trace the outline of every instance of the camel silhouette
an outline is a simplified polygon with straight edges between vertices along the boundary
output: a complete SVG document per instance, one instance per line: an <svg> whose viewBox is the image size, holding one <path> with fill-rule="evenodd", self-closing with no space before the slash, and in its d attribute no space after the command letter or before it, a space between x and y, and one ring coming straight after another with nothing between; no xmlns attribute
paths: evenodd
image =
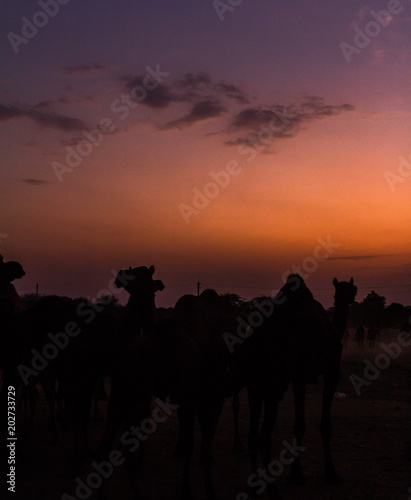
<svg viewBox="0 0 411 500"><path fill-rule="evenodd" d="M36 386L38 382L42 385L50 413L50 429L52 433L52 442L57 442L58 438L56 382L69 421L73 429L74 460L81 464L89 453L87 443L87 433L92 395L97 382L101 376L109 374L117 351L126 343L117 332L117 320L104 312L95 312L90 305L85 309L85 299L71 299L67 297L51 296L43 296L31 306L17 315L15 321L15 330L18 347L13 363L13 371L16 375L16 388L24 382L30 399L30 432L33 422L37 398ZM74 335L66 335L68 330Z"/></svg>
<svg viewBox="0 0 411 500"><path fill-rule="evenodd" d="M295 373L299 371L311 371L319 364L319 354L312 346L321 345L323 339L328 333L327 321L301 276L293 274L289 276L284 286L273 300L273 310L261 325L250 331L247 339L234 350L230 360L229 382L233 394L245 385L247 386L250 416L248 448L250 454L252 474L258 477L257 468L258 453L260 452L264 468L268 471L272 455L272 434L276 419L278 407ZM279 499L280 495L274 481L265 485L271 499ZM261 493L260 488L249 484L246 490L251 494ZM264 407L264 411L261 426L258 424Z"/></svg>
<svg viewBox="0 0 411 500"><path fill-rule="evenodd" d="M336 471L332 458L330 445L331 431L331 405L339 382L341 357L343 344L342 343L348 317L349 305L354 302L357 292L357 288L354 284L352 277L349 282L339 281L334 277L333 284L335 288L334 302L335 306L333 320L330 322L322 305L316 301L318 309L326 324L326 334L322 339L320 364L316 368L316 375L323 375L322 409L320 427L323 445L324 457L324 477L326 482L332 484L338 484L343 480ZM301 446L305 428L305 398L306 384L311 382L306 365L302 363L293 375L292 382L295 401L295 416L294 429L297 445ZM301 455L298 455L292 465L292 481L298 484L304 483L301 461Z"/></svg>
<svg viewBox="0 0 411 500"><path fill-rule="evenodd" d="M204 291L200 297L186 295L179 299L174 309L160 315L154 304L154 293L164 287L162 282L153 280L154 266L131 268L119 272L115 284L124 288L131 294L127 307L127 320L134 324L125 326L128 331L135 331L135 325L143 328L145 335L134 340L120 361L112 377L112 388L107 411L107 425L101 444L99 454L105 456L110 452L116 432L121 426L126 430L140 426L142 421L150 415L150 403L153 395L165 402L177 405L180 428L179 440L184 458L181 491L184 498L190 498L190 468L194 443L194 420L198 418L202 435L202 457L205 491L208 499L216 498L211 481L211 447L218 420L224 401L223 385L226 374L227 356L222 334L230 321L234 322L218 295L212 290ZM136 474L136 455L126 448L125 455L134 496L139 499L139 490ZM99 492L100 498L105 498L104 485Z"/></svg>
<svg viewBox="0 0 411 500"><path fill-rule="evenodd" d="M105 457L111 450L116 432L122 424L126 430L137 426L150 415L150 402L153 395L179 405L180 432L183 445L184 465L181 490L184 498L190 496L189 470L193 449L193 420L198 417L202 434L202 456L206 497L211 500L216 498L212 485L210 469L212 440L225 397L231 396L247 384L250 395L252 430L264 401L265 409L261 434L250 432L249 447L252 459L252 469L256 470L257 451L261 451L264 464L268 465L271 458L271 436L278 405L281 400L304 350L312 341L312 335L325 336L327 324L311 293L300 276L291 275L279 293L276 311L230 356L223 340L224 331L235 331L236 325L232 315L220 314L225 309L215 291L205 291L199 298L191 295L182 297L168 316L159 317L153 304L156 285L152 277L155 268L151 266L120 271L116 284L124 287L133 297L129 305L135 305L134 319L141 325L146 325L150 333L137 341L129 348L112 377L112 390L109 402L107 424L99 452ZM127 465L134 494L138 499L139 489L135 474L136 456L126 448ZM269 490L272 498L278 498L276 487L272 484ZM100 498L105 498L104 488L100 488ZM226 370L230 361L230 371Z"/></svg>
<svg viewBox="0 0 411 500"><path fill-rule="evenodd" d="M181 297L177 302L174 308L173 313L176 319L187 328L188 333L200 350L203 362L202 367L203 372L202 376L211 390L214 384L219 384L224 379L228 364L227 353L223 341L224 332L234 330L236 323L230 303L212 289L206 289L198 296L188 294ZM182 432L184 415L184 405L179 408L178 413L180 424L179 429L180 431L175 454L181 456L184 452L184 445ZM201 460L205 464L211 462L211 449L203 447ZM206 440L203 444L212 444Z"/></svg>

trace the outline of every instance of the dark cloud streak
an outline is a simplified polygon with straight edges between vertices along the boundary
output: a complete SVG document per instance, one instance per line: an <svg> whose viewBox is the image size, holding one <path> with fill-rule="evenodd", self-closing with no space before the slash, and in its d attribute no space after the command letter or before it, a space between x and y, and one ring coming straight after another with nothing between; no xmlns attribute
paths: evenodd
<svg viewBox="0 0 411 500"><path fill-rule="evenodd" d="M40 126L57 129L65 131L76 131L84 129L86 126L82 120L64 115L59 113L40 111L38 108L44 107L42 103L38 103L41 105L19 107L11 105L11 106L0 104L0 121L4 121L15 118L28 118L32 120Z"/></svg>
<svg viewBox="0 0 411 500"><path fill-rule="evenodd" d="M130 76L126 76L120 77L120 81L126 84L126 89L130 92L133 98L133 89L137 89L136 92L139 97L142 92L136 88L143 88L146 94L144 99L138 100L139 103L148 107L159 109L167 108L171 103L182 100L179 96L173 93L169 86L163 84L159 84L153 89L146 91L143 81L143 76L139 75L134 77Z"/></svg>
<svg viewBox="0 0 411 500"><path fill-rule="evenodd" d="M293 137L310 122L327 118L355 110L351 104L334 105L325 103L323 98L311 95L306 95L301 99L290 104L250 105L252 98L239 87L233 83L221 81L214 82L208 73L202 72L184 74L183 78L167 84L160 84L151 90L145 90L144 76L124 76L119 78L132 98L142 105L159 110L171 107L174 103L184 103L190 106L187 112L178 118L159 126L159 130L184 129L210 118L216 118L225 115L229 115L227 127L216 134L232 136L224 142L229 146L248 145L253 146L258 140L260 135L266 133L266 128L272 139L284 139ZM265 152L270 152L269 148L265 148Z"/></svg>
<svg viewBox="0 0 411 500"><path fill-rule="evenodd" d="M354 111L355 107L349 104L335 105L329 105L324 103L324 99L316 96L305 96L302 102L297 102L290 105L283 105L277 104L270 106L259 106L246 108L234 114L227 128L224 132L231 134L241 131L246 134L233 139L227 140L224 144L231 146L246 144L253 146L258 139L258 135L268 131L273 139L279 139L292 138L307 124L314 121L323 119L341 114L345 112Z"/></svg>
<svg viewBox="0 0 411 500"><path fill-rule="evenodd" d="M199 73L187 73L183 78L168 85L164 84L159 84L156 88L147 91L147 94L144 99L136 100L141 104L152 108L163 109L168 107L173 103L184 103L196 105L206 101L215 101L223 98L227 98L235 101L241 104L249 103L249 97L237 86L233 84L224 82L214 83L211 78L207 73L197 72ZM125 86L126 90L130 92L133 98L133 89L140 96L138 87L144 87L143 76L139 75L135 76L128 75L118 78ZM186 117L180 118L184 123Z"/></svg>
<svg viewBox="0 0 411 500"><path fill-rule="evenodd" d="M106 71L106 67L99 64L94 64L92 65L88 65L68 66L64 66L60 68L63 72L73 76L86 76L97 72L101 72Z"/></svg>
<svg viewBox="0 0 411 500"><path fill-rule="evenodd" d="M26 179L22 179L22 182L30 185L37 186L47 184L50 182L39 179L27 178Z"/></svg>
<svg viewBox="0 0 411 500"><path fill-rule="evenodd" d="M167 123L163 128L163 130L171 129L175 128L182 129L199 122L212 118L218 117L225 113L228 110L217 100L206 100L194 104L189 113L181 118Z"/></svg>
<svg viewBox="0 0 411 500"><path fill-rule="evenodd" d="M390 257L394 257L394 255L392 254L382 254L380 255L361 255L345 256L329 257L329 260L365 260L381 258Z"/></svg>

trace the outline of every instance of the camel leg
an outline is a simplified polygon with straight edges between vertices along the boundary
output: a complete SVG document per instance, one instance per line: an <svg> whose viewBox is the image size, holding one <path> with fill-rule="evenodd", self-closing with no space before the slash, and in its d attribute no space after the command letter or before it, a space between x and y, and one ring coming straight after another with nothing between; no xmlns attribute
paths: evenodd
<svg viewBox="0 0 411 500"><path fill-rule="evenodd" d="M275 477L270 474L270 464L272 460L272 434L276 421L278 409L278 405L282 398L278 399L273 399L270 394L268 397L264 398L264 415L259 440L264 473L263 477L265 481L270 500L282 500L275 481Z"/></svg>
<svg viewBox="0 0 411 500"><path fill-rule="evenodd" d="M211 478L212 448L212 444L218 422L224 403L224 399L209 399L201 401L197 413L199 419L202 437L202 457L204 481L206 497L208 500L212 500L217 498L213 490Z"/></svg>
<svg viewBox="0 0 411 500"><path fill-rule="evenodd" d="M17 395L17 409L24 417L24 423L27 423L29 419L29 414L28 391L28 387L30 386L21 386L17 389L16 387Z"/></svg>
<svg viewBox="0 0 411 500"><path fill-rule="evenodd" d="M127 390L122 389L122 381L114 380L112 379L110 396L108 401L107 410L107 419L102 440L99 445L97 455L104 457L109 454L112 448L115 436L126 416L124 410L124 401L127 396ZM129 402L130 406L131 402Z"/></svg>
<svg viewBox="0 0 411 500"><path fill-rule="evenodd" d="M139 439L138 449L134 449L136 445L135 443L130 449L130 445L126 446L124 453L126 469L127 469L129 479L135 500L140 500L141 498L137 475L137 463L143 459L143 451L148 435L143 438ZM145 393L141 393L132 405L133 409L128 419L125 420L125 429L129 432L134 433L134 427L139 428L144 420L150 417L150 405L152 396L150 392Z"/></svg>
<svg viewBox="0 0 411 500"><path fill-rule="evenodd" d="M263 398L260 389L254 385L249 384L247 387L250 416L249 426L248 445L248 450L250 455L251 465L251 472L255 474L257 470L258 442L259 421L262 410Z"/></svg>
<svg viewBox="0 0 411 500"><path fill-rule="evenodd" d="M304 380L300 377L293 377L293 388L295 404L295 411L294 434L296 438L297 446L301 447L306 427L305 418L305 398L306 388ZM291 470L291 479L294 484L302 485L306 483L304 478L301 461L301 455L299 454L292 463Z"/></svg>
<svg viewBox="0 0 411 500"><path fill-rule="evenodd" d="M88 420L90 412L92 393L92 387L88 380L84 380L82 385L79 380L60 380L63 396L66 402L73 428L74 440L74 451L75 459L81 462L85 458L88 453L87 444L87 436Z"/></svg>
<svg viewBox="0 0 411 500"><path fill-rule="evenodd" d="M179 418L181 438L183 445L183 452L184 464L181 488L181 497L183 500L190 499L192 495L190 484L190 471L194 445L194 431L195 409L195 404L191 402L180 405L179 410Z"/></svg>
<svg viewBox="0 0 411 500"><path fill-rule="evenodd" d="M239 394L237 391L233 396L232 407L234 419L234 438L233 451L237 453L244 451L244 447L242 443L239 431L239 411L240 407L239 398Z"/></svg>
<svg viewBox="0 0 411 500"><path fill-rule="evenodd" d="M249 410L250 415L248 441L248 451L250 456L251 468L251 473L245 490L250 497L252 497L260 493L258 486L259 482L250 481L250 477L258 477L257 468L257 462L259 447L259 424L263 403L263 398L260 387L249 384L247 387Z"/></svg>
<svg viewBox="0 0 411 500"><path fill-rule="evenodd" d="M263 471L267 489L270 500L282 500L275 481L275 476L271 474L272 450L272 434L275 424L279 405L284 396L290 382L291 374L284 375L280 373L273 376L274 384L268 384L263 394L264 402L264 415L259 438L259 446L264 467Z"/></svg>
<svg viewBox="0 0 411 500"><path fill-rule="evenodd" d="M331 437L331 407L334 395L337 389L339 378L339 368L328 372L324 376L324 384L322 402L322 413L320 427L323 442L324 456L324 465L325 481L330 484L340 484L343 480L337 473L334 466L331 454L331 447L330 443Z"/></svg>
<svg viewBox="0 0 411 500"><path fill-rule="evenodd" d="M107 397L105 391L104 384L104 380L102 376L99 376L97 381L95 382L93 390L93 408L92 419L99 422L105 421L101 414L99 405L99 401L101 400L105 401Z"/></svg>
<svg viewBox="0 0 411 500"><path fill-rule="evenodd" d="M177 457L183 457L184 455L184 445L182 431L182 420L183 416L182 411L182 406L178 406L180 407L177 409L178 423L179 421L178 431L178 435L176 447L174 451L174 456Z"/></svg>
<svg viewBox="0 0 411 500"><path fill-rule="evenodd" d="M121 434L120 441L120 446L124 446L123 454L126 468L134 498L141 499L137 476L137 457L145 441L139 438L138 430L142 421L150 416L151 392L136 392L133 396L133 400L130 400L130 391L118 386L117 382L113 384L107 408L107 421L103 437L99 446L97 455L100 460L108 460L117 433L122 424L125 431ZM98 490L98 500L105 500L106 482L108 478L105 478Z"/></svg>
<svg viewBox="0 0 411 500"><path fill-rule="evenodd" d="M23 414L24 422L27 426L27 433L30 434L33 428L38 396L36 385L37 380L31 380L26 386L22 385L16 388L17 394L17 403L18 411Z"/></svg>
<svg viewBox="0 0 411 500"><path fill-rule="evenodd" d="M51 444L56 444L58 441L58 431L56 409L56 393L54 383L54 379L46 378L40 380L46 399L47 403L50 413L50 419L49 428L52 432Z"/></svg>
<svg viewBox="0 0 411 500"><path fill-rule="evenodd" d="M104 434L99 446L97 453L97 462L99 463L103 460L107 460L110 454L114 441L117 432L122 422L122 417L118 411L113 411L110 407L110 399L109 402L109 406L107 412L107 420L105 429ZM98 500L106 500L106 482L108 480L104 477L102 483L98 489L97 496Z"/></svg>

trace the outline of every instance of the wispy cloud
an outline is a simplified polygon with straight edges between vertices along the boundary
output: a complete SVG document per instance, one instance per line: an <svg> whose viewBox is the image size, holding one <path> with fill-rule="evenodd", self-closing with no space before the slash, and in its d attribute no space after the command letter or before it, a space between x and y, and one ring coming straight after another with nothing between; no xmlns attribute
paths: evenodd
<svg viewBox="0 0 411 500"><path fill-rule="evenodd" d="M90 65L67 66L60 67L63 72L72 76L87 76L91 74L104 72L108 68L99 64L92 64Z"/></svg>
<svg viewBox="0 0 411 500"><path fill-rule="evenodd" d="M329 257L329 260L365 260L381 258L388 257L392 257L395 255L391 254L381 254L379 255L359 255L343 256Z"/></svg>
<svg viewBox="0 0 411 500"><path fill-rule="evenodd" d="M53 128L65 131L72 131L84 129L86 125L82 120L51 111L44 111L40 110L38 105L30 106L23 105L23 106L0 104L0 122L17 118L28 118L32 120L41 127Z"/></svg>
<svg viewBox="0 0 411 500"><path fill-rule="evenodd" d="M229 98L234 100L241 104L250 104L250 97L246 94L237 86L229 83L221 82L214 86L214 88L217 92L222 94Z"/></svg>
<svg viewBox="0 0 411 500"><path fill-rule="evenodd" d="M241 104L248 104L250 101L250 97L241 89L236 85L222 81L218 82L213 82L209 74L199 72L201 73L188 73L180 80L174 83L173 86L174 90L180 94L182 100L203 99L205 95L218 95L232 99Z"/></svg>
<svg viewBox="0 0 411 500"><path fill-rule="evenodd" d="M25 178L27 179L22 179L22 182L30 185L37 186L47 184L50 182L39 179L29 178Z"/></svg>
<svg viewBox="0 0 411 500"><path fill-rule="evenodd" d="M75 136L68 139L62 139L60 140L60 144L64 147L70 146L73 147L77 146L80 142L80 141L84 140L84 136Z"/></svg>
<svg viewBox="0 0 411 500"><path fill-rule="evenodd" d="M177 129L182 129L190 126L196 123L212 118L218 117L227 112L227 109L217 100L208 99L194 104L189 112L183 117L165 124L163 128L164 130L176 128Z"/></svg>
<svg viewBox="0 0 411 500"><path fill-rule="evenodd" d="M69 117L65 115L49 112L51 113L41 112L36 110L30 109L24 112L22 116L26 116L34 121L41 126L45 127L54 128L66 131L71 131L84 129L86 125L82 120L75 118Z"/></svg>
<svg viewBox="0 0 411 500"><path fill-rule="evenodd" d="M202 72L186 74L181 78L169 83L162 83L152 90L148 90L142 99L136 99L139 104L159 110L170 108L181 115L158 126L159 130L168 130L173 129L182 130L211 118L225 118L225 123L220 131L212 132L207 135L216 135L229 136L224 142L227 146L248 145L253 146L258 139L258 135L264 127L270 126L272 138L283 139L293 137L310 122L335 116L356 109L350 104L328 104L320 96L306 95L302 98L291 103L257 104L253 105L252 101L256 101L235 83L224 81L214 81L208 73ZM119 78L133 99L133 89L140 98L141 89L144 85L144 77L140 75L136 76L126 75ZM189 107L182 115L181 106L184 103ZM271 152L268 146L265 152Z"/></svg>
<svg viewBox="0 0 411 500"><path fill-rule="evenodd" d="M225 145L232 146L246 144L253 146L258 140L258 136L265 128L269 131L271 139L282 139L294 137L304 126L310 122L327 118L338 115L342 113L355 110L355 107L350 104L332 105L325 103L323 98L316 96L305 96L302 101L289 104L282 104L278 103L270 106L256 106L246 108L234 113L229 124L224 133L232 135L242 132L240 136L225 141Z"/></svg>
<svg viewBox="0 0 411 500"><path fill-rule="evenodd" d="M175 103L185 103L193 105L189 113L179 119L175 120L176 123L180 123L186 126L197 122L190 117L200 112L208 105L210 109L217 110L218 102L222 99L229 99L242 104L249 103L249 97L237 86L231 83L223 82L213 82L210 76L206 73L199 72L197 73L187 73L184 77L169 84L160 84L152 90L147 91L147 95L137 102L148 107L160 109L164 109ZM135 76L127 75L119 78L120 81L125 84L125 88L132 94L133 89L139 87L144 87L143 78L142 74ZM166 126L165 128L174 128ZM219 108L223 108L222 104Z"/></svg>
<svg viewBox="0 0 411 500"><path fill-rule="evenodd" d="M167 108L172 103L182 99L172 91L170 86L163 84L159 84L154 89L147 91L145 96L139 101L139 103L148 107L160 109ZM125 84L125 88L132 93L133 89L139 87L144 88L143 77L142 75L135 76L127 75L119 78L119 80Z"/></svg>
<svg viewBox="0 0 411 500"><path fill-rule="evenodd" d="M2 121L10 119L21 116L21 110L14 106L10 106L6 105L0 103L0 121Z"/></svg>
<svg viewBox="0 0 411 500"><path fill-rule="evenodd" d="M57 99L51 100L40 101L40 102L33 106L33 109L38 109L42 110L45 109L49 109L61 105L81 104L84 103L94 103L97 101L93 97L89 96L72 96L70 97L62 97Z"/></svg>

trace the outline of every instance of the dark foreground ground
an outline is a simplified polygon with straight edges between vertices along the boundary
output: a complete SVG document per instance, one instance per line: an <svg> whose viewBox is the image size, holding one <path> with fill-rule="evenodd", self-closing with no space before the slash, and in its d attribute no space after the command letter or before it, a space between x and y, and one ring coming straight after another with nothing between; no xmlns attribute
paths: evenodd
<svg viewBox="0 0 411 500"><path fill-rule="evenodd" d="M379 342L395 341L397 331L386 331L374 349L367 348L363 351L351 342L344 350L342 368L343 375L339 389L347 397L335 399L333 407L334 422L333 447L335 462L345 481L341 486L328 486L322 482L322 452L318 427L319 420L321 384L309 387L307 401L307 427L303 463L308 485L296 488L289 483L289 467L276 479L284 500L355 500L394 500L411 499L411 462L406 460L406 447L411 438L411 397L410 382L411 348L403 348L399 357L357 395L349 378L352 373L364 377L365 357L373 362L378 354L382 352ZM67 494L75 498L76 477L85 478L92 468L76 469L71 459L71 432L69 428L61 431L60 442L56 445L50 445L50 434L47 429L48 411L42 391L35 423L35 430L29 442L23 441L24 423L21 416L18 423L16 494L8 493L4 487L8 467L2 450L0 462L2 479L0 498L20 500L61 500ZM138 471L144 500L177 499L182 465L181 460L172 457L178 428L176 415L172 414L148 439L145 461ZM232 453L233 423L230 400L228 400L222 413L214 445L214 483L221 500L239 500L249 478L249 461L246 453ZM292 443L293 403L292 395L289 390L280 408L273 443L273 458L278 458L283 447L282 440ZM109 500L133 500L124 467L117 467L109 481L107 495ZM197 500L204 498L201 468L199 464L199 440L197 431L196 448L193 466L192 481ZM92 421L90 425L90 445L95 449L104 430L104 423ZM247 431L248 415L246 394L244 390L241 395L241 432L245 443ZM101 412L105 415L106 403L101 403ZM80 498L96 498L94 494ZM269 498L266 494L259 498Z"/></svg>

